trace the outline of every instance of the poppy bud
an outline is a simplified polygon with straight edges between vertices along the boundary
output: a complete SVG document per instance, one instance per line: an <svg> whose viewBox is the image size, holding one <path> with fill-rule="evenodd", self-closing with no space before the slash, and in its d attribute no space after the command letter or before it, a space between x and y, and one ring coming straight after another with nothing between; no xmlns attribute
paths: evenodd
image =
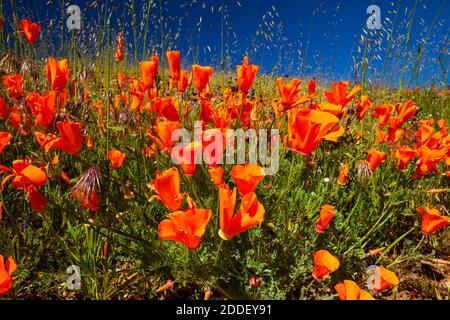
<svg viewBox="0 0 450 320"><path fill-rule="evenodd" d="M314 270L312 275L316 280L320 280L329 274L336 271L339 267L340 263L339 260L326 250L319 250L313 253L314 263Z"/></svg>
<svg viewBox="0 0 450 320"><path fill-rule="evenodd" d="M315 231L318 233L324 233L329 224L336 214L334 206L328 204L324 204L326 205L323 205L320 211L320 216L316 223Z"/></svg>
<svg viewBox="0 0 450 320"><path fill-rule="evenodd" d="M341 168L337 181L338 184L340 185L344 185L347 183L349 175L349 169L347 164L344 164Z"/></svg>
<svg viewBox="0 0 450 320"><path fill-rule="evenodd" d="M207 290L206 292L205 290L204 300L210 300L211 296L213 296L213 292L211 290Z"/></svg>
<svg viewBox="0 0 450 320"><path fill-rule="evenodd" d="M262 278L260 277L251 276L249 279L249 283L252 288L254 289L258 289L260 286L262 282Z"/></svg>
<svg viewBox="0 0 450 320"><path fill-rule="evenodd" d="M103 251L103 255L106 261L108 259L109 249L110 251L110 246L108 240L106 240L104 246Z"/></svg>
<svg viewBox="0 0 450 320"><path fill-rule="evenodd" d="M166 290L172 289L175 283L175 281L170 279L168 279L164 285L158 288L155 292L155 293L159 293Z"/></svg>

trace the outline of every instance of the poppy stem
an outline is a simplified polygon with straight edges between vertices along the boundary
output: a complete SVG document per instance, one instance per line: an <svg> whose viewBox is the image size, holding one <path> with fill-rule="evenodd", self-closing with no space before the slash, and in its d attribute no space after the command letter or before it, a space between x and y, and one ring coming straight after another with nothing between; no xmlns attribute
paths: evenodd
<svg viewBox="0 0 450 320"><path fill-rule="evenodd" d="M109 159L108 154L109 150L110 136L110 95L111 61L111 57L110 34L110 24L112 12L112 10L108 17L106 22L107 30L107 37L106 39L107 43L107 47L106 84L105 92L106 106L106 141L105 148L106 161L110 160ZM110 224L109 209L109 192L111 183L110 182L111 177L110 172L110 167L108 164L107 169L106 176L107 176L106 193L105 192L106 197L105 201L106 205L106 221L108 225Z"/></svg>
<svg viewBox="0 0 450 320"><path fill-rule="evenodd" d="M384 250L383 254L386 255L393 247L410 233L415 230L415 227L413 227L410 229L405 233L398 238ZM382 257L380 256L376 262L375 264L378 264L380 261Z"/></svg>
<svg viewBox="0 0 450 320"><path fill-rule="evenodd" d="M422 235L421 239L418 244L413 250L414 253L422 244L425 238L425 235Z"/></svg>
<svg viewBox="0 0 450 320"><path fill-rule="evenodd" d="M315 282L316 280L313 279L308 285L307 287L303 287L302 290L305 294L306 294L311 287Z"/></svg>
<svg viewBox="0 0 450 320"><path fill-rule="evenodd" d="M240 114L238 119L236 119L235 126L235 130L239 128L240 127L243 110L244 100L246 98L244 93L242 93L242 98L240 102Z"/></svg>
<svg viewBox="0 0 450 320"><path fill-rule="evenodd" d="M289 214L289 210L284 210L284 214L285 232L287 237L289 237L289 227L290 223ZM289 187L291 183L291 179L294 165L295 161L295 156L292 152L291 155L291 163L289 173L287 186Z"/></svg>
<svg viewBox="0 0 450 320"><path fill-rule="evenodd" d="M195 198L197 202L198 203L202 205L202 208L206 208L205 204L203 202L199 197L192 183L192 177L187 178L183 175L184 178L183 179L187 180L187 182L189 185L191 190L194 195Z"/></svg>
<svg viewBox="0 0 450 320"><path fill-rule="evenodd" d="M8 216L9 218L9 210L6 208L4 199L3 198L3 192L0 192L0 196L1 202L0 210L4 210ZM1 215L0 213L0 217L1 219Z"/></svg>
<svg viewBox="0 0 450 320"><path fill-rule="evenodd" d="M149 22L151 10L152 1L150 0L149 0L147 4L147 10L146 17L145 28L143 44L143 51L144 58L146 55L147 41L147 37L149 26Z"/></svg>
<svg viewBox="0 0 450 320"><path fill-rule="evenodd" d="M220 242L216 251L215 258L215 263L217 263L221 249L222 249L223 243L225 241L221 240L220 241Z"/></svg>
<svg viewBox="0 0 450 320"><path fill-rule="evenodd" d="M214 286L215 290L216 289L228 299L230 300L234 300L234 298L227 292L217 283Z"/></svg>
<svg viewBox="0 0 450 320"><path fill-rule="evenodd" d="M56 102L56 113L53 120L52 126L52 130L55 130L57 118L58 114L59 116L60 110L60 94L58 90L56 93L56 98L55 96Z"/></svg>

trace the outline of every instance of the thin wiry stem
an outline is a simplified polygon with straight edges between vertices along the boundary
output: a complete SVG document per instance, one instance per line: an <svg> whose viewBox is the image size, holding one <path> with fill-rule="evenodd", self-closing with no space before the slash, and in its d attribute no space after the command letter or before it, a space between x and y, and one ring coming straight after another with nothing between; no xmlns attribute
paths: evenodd
<svg viewBox="0 0 450 320"><path fill-rule="evenodd" d="M418 66L424 50L424 48L427 43L428 38L433 28L436 23L439 16L447 0L443 0L439 9L425 37L422 41L422 45L419 49L418 54L416 58L413 70L410 76L410 78L408 84L408 88L409 88L412 81L412 79L414 75L418 70Z"/></svg>
<svg viewBox="0 0 450 320"><path fill-rule="evenodd" d="M408 31L406 39L405 44L403 55L403 61L401 69L399 84L398 91L398 98L400 98L403 82L403 75L405 70L406 58L407 48L408 50L410 39L411 39L412 27L416 10L418 2L418 0L416 0L415 3L413 10L410 17Z"/></svg>

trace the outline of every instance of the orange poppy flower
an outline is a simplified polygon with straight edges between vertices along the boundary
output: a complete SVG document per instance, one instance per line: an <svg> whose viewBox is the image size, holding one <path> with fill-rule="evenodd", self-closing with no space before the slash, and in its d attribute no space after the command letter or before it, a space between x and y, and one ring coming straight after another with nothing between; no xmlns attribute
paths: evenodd
<svg viewBox="0 0 450 320"><path fill-rule="evenodd" d="M220 166L215 166L217 167L211 166L208 170L209 173L214 184L214 185L218 186L222 184L223 180L224 169Z"/></svg>
<svg viewBox="0 0 450 320"><path fill-rule="evenodd" d="M330 273L334 272L339 268L340 264L339 260L326 250L319 250L313 253L314 263L314 270L312 276L317 280L322 279Z"/></svg>
<svg viewBox="0 0 450 320"><path fill-rule="evenodd" d="M344 185L347 183L349 176L349 168L347 164L344 164L341 168L337 181L338 184L340 185Z"/></svg>
<svg viewBox="0 0 450 320"><path fill-rule="evenodd" d="M403 170L413 158L417 155L417 151L411 148L407 147L401 147L396 150L396 159L397 157L396 165L399 170Z"/></svg>
<svg viewBox="0 0 450 320"><path fill-rule="evenodd" d="M276 79L276 83L277 87L280 97L280 101L283 106L288 108L293 106L295 104L299 97L297 96L298 94L301 90L299 87L302 81L296 78L292 79L291 82L285 85L283 83L283 79L280 77Z"/></svg>
<svg viewBox="0 0 450 320"><path fill-rule="evenodd" d="M87 195L81 191L75 191L71 193L72 197L80 201L81 205L85 208L95 212L99 211L100 207L99 206L99 198L97 192L93 190Z"/></svg>
<svg viewBox="0 0 450 320"><path fill-rule="evenodd" d="M47 177L45 173L39 168L32 165L26 160L15 160L13 163L13 169L0 165L0 173L6 172L10 172L11 174L4 178L2 182L2 190L5 184L9 179L14 178L11 183L15 188L20 189L25 189L29 186L40 186L47 183Z"/></svg>
<svg viewBox="0 0 450 320"><path fill-rule="evenodd" d="M140 69L142 80L143 83L146 89L149 89L153 87L154 83L154 75L156 74L157 64L156 65L154 61L144 61L140 62Z"/></svg>
<svg viewBox="0 0 450 320"><path fill-rule="evenodd" d="M201 125L205 125L208 124L212 117L213 112L212 107L212 103L209 101L202 99L200 101L200 120L204 123Z"/></svg>
<svg viewBox="0 0 450 320"><path fill-rule="evenodd" d="M26 40L28 44L35 44L36 41L41 29L40 25L36 23L32 23L31 20L27 19L26 20L24 19L25 20L20 20L19 25L20 23L20 32L23 33Z"/></svg>
<svg viewBox="0 0 450 320"><path fill-rule="evenodd" d="M415 178L419 178L424 175L429 173L439 161L443 160L448 150L447 148L437 149L431 149L426 146L421 146L418 150L418 156L419 160L417 161L417 165L415 174Z"/></svg>
<svg viewBox="0 0 450 320"><path fill-rule="evenodd" d="M116 76L117 78L117 82L119 87L121 88L125 85L127 78L126 74L118 72Z"/></svg>
<svg viewBox="0 0 450 320"><path fill-rule="evenodd" d="M114 106L116 110L120 108L122 101L125 104L126 103L125 98L123 95L124 94L117 94L115 95Z"/></svg>
<svg viewBox="0 0 450 320"><path fill-rule="evenodd" d="M17 74L10 74L12 75L7 75L3 77L3 82L4 84L7 88L9 93L13 98L17 99L20 97L22 90L22 81L23 79L21 75Z"/></svg>
<svg viewBox="0 0 450 320"><path fill-rule="evenodd" d="M338 117L341 117L343 113L344 110L342 106L326 102L322 102L317 106L319 110L323 111L328 112Z"/></svg>
<svg viewBox="0 0 450 320"><path fill-rule="evenodd" d="M446 226L450 225L450 217L442 216L440 212L436 209L425 206L426 207L420 207L416 208L416 211L419 212L422 217L422 234L429 235L442 228Z"/></svg>
<svg viewBox="0 0 450 320"><path fill-rule="evenodd" d="M186 211L177 211L169 214L169 219L166 219L161 222L158 227L158 235L161 239L175 241L187 246L189 249L194 250L199 247L207 226L212 215L211 209L203 209L191 208Z"/></svg>
<svg viewBox="0 0 450 320"><path fill-rule="evenodd" d="M224 240L229 240L239 234L259 224L263 221L265 210L261 203L259 203L256 197L256 194L252 192L243 196L240 207L237 213L233 217L236 203L236 188L231 191L227 184L222 184L219 188L219 199L220 225L219 236Z"/></svg>
<svg viewBox="0 0 450 320"><path fill-rule="evenodd" d="M238 65L236 66L237 78L238 85L242 93L246 94L250 88L258 71L259 71L260 67L252 64L249 64L249 60L248 56L245 56L243 60L243 64L242 65Z"/></svg>
<svg viewBox="0 0 450 320"><path fill-rule="evenodd" d="M323 205L320 211L320 215L319 218L316 223L315 227L315 231L318 233L324 233L327 228L329 224L335 216L336 214L334 206L328 204L324 204L326 205Z"/></svg>
<svg viewBox="0 0 450 320"><path fill-rule="evenodd" d="M375 270L375 280L372 289L374 292L378 293L393 287L397 286L399 283L399 281L395 273L387 269L382 266L377 266Z"/></svg>
<svg viewBox="0 0 450 320"><path fill-rule="evenodd" d="M29 200L31 204L32 210L36 212L40 212L44 210L46 206L46 200L35 186L31 186L26 189L27 194L27 197Z"/></svg>
<svg viewBox="0 0 450 320"><path fill-rule="evenodd" d="M377 126L375 134L376 137L375 142L378 145L382 144L388 141L388 133L384 131L379 127Z"/></svg>
<svg viewBox="0 0 450 320"><path fill-rule="evenodd" d="M179 101L172 97L163 98L159 97L152 100L152 107L156 108L158 112L157 120L158 118L158 121L160 117L163 117L170 121L180 121L180 118L178 112Z"/></svg>
<svg viewBox="0 0 450 320"><path fill-rule="evenodd" d="M172 148L175 143L175 142L172 138L172 133L176 130L180 128L180 122L176 121L161 121L156 124L155 130L159 138L159 139L150 135L150 139L152 139L158 146L161 150L168 148Z"/></svg>
<svg viewBox="0 0 450 320"><path fill-rule="evenodd" d="M251 127L252 123L251 115L256 116L256 112L252 112L257 108L255 107L254 109L254 104L256 107L256 100L255 102L249 101L244 99L242 106L241 105L242 110L238 113L236 113L236 118L240 117L240 125L242 126Z"/></svg>
<svg viewBox="0 0 450 320"><path fill-rule="evenodd" d="M361 87L358 85L354 86L351 91L347 93L349 82L342 81L338 82L332 82L332 89L328 91L324 91L324 93L329 103L330 103L344 107L353 99L353 97L361 91Z"/></svg>
<svg viewBox="0 0 450 320"><path fill-rule="evenodd" d="M171 81L176 82L178 82L180 79L181 62L180 61L180 51L168 51L166 54L169 67Z"/></svg>
<svg viewBox="0 0 450 320"><path fill-rule="evenodd" d="M213 72L213 68L209 66L202 66L195 64L192 67L192 75L198 92L201 92L205 90L208 84L210 78Z"/></svg>
<svg viewBox="0 0 450 320"><path fill-rule="evenodd" d="M420 123L415 135L416 135L418 142L418 146L423 146L432 147L437 143L437 139L435 138L434 129L431 125Z"/></svg>
<svg viewBox="0 0 450 320"><path fill-rule="evenodd" d="M31 120L29 116L18 107L14 105L14 107L9 108L10 113L9 113L7 122L11 123L12 126L23 136L27 136L29 131L31 127Z"/></svg>
<svg viewBox="0 0 450 320"><path fill-rule="evenodd" d="M314 95L316 92L316 81L315 79L311 79L308 83L308 91L309 95Z"/></svg>
<svg viewBox="0 0 450 320"><path fill-rule="evenodd" d="M444 136L448 134L448 132L447 121L445 119L441 119L437 121L437 125L439 129L442 133Z"/></svg>
<svg viewBox="0 0 450 320"><path fill-rule="evenodd" d="M94 148L95 144L94 139L91 138L93 137L88 137L87 142L87 146L88 150L92 150Z"/></svg>
<svg viewBox="0 0 450 320"><path fill-rule="evenodd" d="M379 127L383 127L386 125L389 118L394 109L394 105L384 104L383 104L378 106L374 107L372 114L372 118L378 118L378 125Z"/></svg>
<svg viewBox="0 0 450 320"><path fill-rule="evenodd" d="M156 145L154 144L150 145L152 146L146 145L144 148L144 156L149 159L153 157L156 151Z"/></svg>
<svg viewBox="0 0 450 320"><path fill-rule="evenodd" d="M59 138L50 133L46 134L36 131L35 134L37 140L40 145L45 151L45 152L49 152L51 148L56 148L61 150L66 153L71 154L77 154L81 151L83 142L83 137L81 133L81 123L73 122L68 120L63 122L57 122L57 126L60 134Z"/></svg>
<svg viewBox="0 0 450 320"><path fill-rule="evenodd" d="M89 89L87 89L85 88L83 92L83 102L88 103L89 99L90 99L89 94Z"/></svg>
<svg viewBox="0 0 450 320"><path fill-rule="evenodd" d="M259 166L255 164L246 164L244 165L235 165L232 167L231 174L237 186L240 196L242 197L249 193L253 192L259 183L264 177L265 173L264 169Z"/></svg>
<svg viewBox="0 0 450 320"><path fill-rule="evenodd" d="M337 292L340 300L375 300L367 291L360 289L360 288L354 281L348 280L344 280L343 283L340 283L335 286L335 289Z"/></svg>
<svg viewBox="0 0 450 320"><path fill-rule="evenodd" d="M108 157L113 167L113 168L117 169L121 167L126 156L126 154L118 150L114 149L113 149L109 151L108 152Z"/></svg>
<svg viewBox="0 0 450 320"><path fill-rule="evenodd" d="M209 108L208 113L210 112L210 117L212 122L216 127L217 128L226 128L229 124L233 123L234 119L230 109L223 106L213 110L212 111L209 105L208 108Z"/></svg>
<svg viewBox="0 0 450 320"><path fill-rule="evenodd" d="M1 154L6 146L10 144L10 140L12 139L12 135L10 133L6 132L0 132L0 154Z"/></svg>
<svg viewBox="0 0 450 320"><path fill-rule="evenodd" d="M140 80L134 77L130 77L132 78L129 78L130 90L131 98L132 100L130 105L130 109L133 111L135 110L142 105L142 101L144 100L145 96L145 90L146 92L145 84Z"/></svg>
<svg viewBox="0 0 450 320"><path fill-rule="evenodd" d="M48 62L46 66L47 74L47 78L49 83L53 90L58 91L63 91L69 79L69 68L67 59L57 60L53 58L49 57Z"/></svg>
<svg viewBox="0 0 450 320"><path fill-rule="evenodd" d="M60 176L61 178L65 183L70 184L70 179L68 175L62 170L61 169Z"/></svg>
<svg viewBox="0 0 450 320"><path fill-rule="evenodd" d="M334 126L339 122L339 118L327 112L316 110L301 109L299 110L293 110L289 112L288 117L289 145L291 149L305 155L309 155L312 153L322 140L327 140L327 135ZM336 139L336 135L332 135L330 138Z"/></svg>
<svg viewBox="0 0 450 320"><path fill-rule="evenodd" d="M324 140L335 142L337 142L341 136L345 133L345 127L340 125L337 125L332 129L324 136Z"/></svg>
<svg viewBox="0 0 450 320"><path fill-rule="evenodd" d="M57 155L54 155L54 156L50 163L53 165L55 165L59 164L59 155L55 154Z"/></svg>
<svg viewBox="0 0 450 320"><path fill-rule="evenodd" d="M118 35L118 43L115 55L115 61L118 62L122 61L124 57L123 52L123 35L124 34L120 33Z"/></svg>
<svg viewBox="0 0 450 320"><path fill-rule="evenodd" d="M371 149L366 158L367 163L370 170L372 173L380 164L380 163L384 161L386 157L386 154L383 152Z"/></svg>
<svg viewBox="0 0 450 320"><path fill-rule="evenodd" d="M183 172L185 176L192 177L195 173L196 169L196 165L200 162L199 158L202 154L202 142L195 141L186 145L182 148L178 154L174 152L172 154L172 159L176 160Z"/></svg>
<svg viewBox="0 0 450 320"><path fill-rule="evenodd" d="M53 122L56 104L56 95L54 91L52 91L42 96L37 93L32 92L27 95L26 100L27 104L30 108L32 113L35 118L35 124L47 127Z"/></svg>
<svg viewBox="0 0 450 320"><path fill-rule="evenodd" d="M9 257L6 261L5 263L4 259L4 255L0 255L0 296L5 294L12 290L12 284L14 279L11 275L17 270L17 266L15 262L12 257Z"/></svg>
<svg viewBox="0 0 450 320"><path fill-rule="evenodd" d="M55 139L52 143L52 147L59 149L64 152L71 155L77 154L81 151L83 144L83 137L81 133L81 123L80 123L67 120L63 122L59 121L56 123L58 130L60 134L60 137Z"/></svg>
<svg viewBox="0 0 450 320"><path fill-rule="evenodd" d="M418 110L414 101L408 101L403 104L400 103L396 105L397 114L398 114L397 118L396 125L397 128L403 125L407 120L412 118Z"/></svg>
<svg viewBox="0 0 450 320"><path fill-rule="evenodd" d="M399 140L403 134L403 130L402 129L397 127L396 122L397 124L397 118L399 117L394 116L390 116L389 121L388 132L384 134L385 142L389 141L390 142L395 142ZM377 131L381 128L377 127Z"/></svg>
<svg viewBox="0 0 450 320"><path fill-rule="evenodd" d="M0 118L6 118L7 116L7 110L5 101L1 96L0 99Z"/></svg>
<svg viewBox="0 0 450 320"><path fill-rule="evenodd" d="M178 210L182 204L183 198L183 194L180 193L180 177L177 168L173 167L161 173L158 170L156 173L156 178L149 183L149 187L158 194L153 196L149 200L157 199L161 201L167 208L173 211Z"/></svg>
<svg viewBox="0 0 450 320"><path fill-rule="evenodd" d="M51 149L56 138L56 136L55 135L51 133L47 133L47 134L41 132L35 131L34 133L37 141L39 145L43 148L46 153L48 153Z"/></svg>
<svg viewBox="0 0 450 320"><path fill-rule="evenodd" d="M180 80L178 83L178 91L180 92L184 92L188 86L189 84L188 78L189 78L187 70L181 70L180 76Z"/></svg>
<svg viewBox="0 0 450 320"><path fill-rule="evenodd" d="M200 131L195 138L199 141L202 141L203 149L203 163L205 163L211 167L216 167L223 162L223 156L225 149L227 139L227 135L226 130L222 130L217 128L212 128L204 131Z"/></svg>
<svg viewBox="0 0 450 320"><path fill-rule="evenodd" d="M153 63L154 61L155 66L154 71L155 71L155 75L158 74L158 70L159 60L158 56L152 55L150 59Z"/></svg>
<svg viewBox="0 0 450 320"><path fill-rule="evenodd" d="M14 188L25 191L31 203L33 210L39 212L45 208L46 202L38 190L37 187L47 183L47 177L44 171L39 168L32 165L26 160L14 160L12 169L4 166L0 165L0 173L7 172L11 173L2 180L1 189L2 191L7 181L12 178L11 184Z"/></svg>
<svg viewBox="0 0 450 320"><path fill-rule="evenodd" d="M356 116L358 120L362 120L365 116L372 105L372 103L367 95L363 95L357 100L356 109Z"/></svg>

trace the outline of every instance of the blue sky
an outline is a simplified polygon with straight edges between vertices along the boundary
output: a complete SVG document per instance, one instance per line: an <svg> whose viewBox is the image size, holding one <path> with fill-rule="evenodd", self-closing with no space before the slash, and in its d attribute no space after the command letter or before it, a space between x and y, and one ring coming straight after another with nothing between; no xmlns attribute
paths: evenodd
<svg viewBox="0 0 450 320"><path fill-rule="evenodd" d="M330 0L222 0L161 0L162 8L160 12L160 0L153 0L147 45L147 53L143 52L143 31L138 30L139 59L145 59L151 50L161 55L161 25L165 48L181 49L186 64L196 62L220 67L222 46L230 58L228 66L233 69L245 53L249 54L251 61L262 66L262 72L295 75L335 78L353 78L362 72L354 65L360 62L365 43L358 43L369 15L365 12L368 6L374 4L380 6L382 23L385 31L373 31L368 40L369 69L366 74L375 82L380 76L387 44L387 37L394 19L393 9L400 8L393 37L396 41L391 50L386 69L391 73L392 80L397 78L395 69L412 62L426 39L423 54L423 65L419 73L419 83L427 83L442 70L442 63L448 69L449 57L441 51L449 46L450 0L446 2L428 38L427 33L441 5L443 0L419 0L411 29L412 36L407 51L404 50L408 28L407 21L416 1L412 0L395 1L349 0L334 1ZM19 16L39 20L45 29L49 29L50 20L53 26L61 23L61 2L54 0L42 0L25 1L17 0ZM111 29L113 35L124 30L130 58L132 50L131 46L133 41L130 8L121 1L109 1L109 8L114 7ZM93 1L73 1L65 0L66 4L78 4L83 12L83 27L96 22L98 10L89 6ZM135 0L137 24L143 27L146 23L143 18L148 0ZM261 25L265 34L271 36L264 41L264 36L256 33ZM7 18L9 1L4 1L4 14ZM93 37L94 31L83 37ZM222 39L222 20L225 32ZM161 24L159 20L161 12L163 17ZM407 67L405 73L412 73ZM59 31L52 31L58 36ZM53 54L58 55L57 48ZM60 41L52 37L54 42ZM406 52L405 60L402 55Z"/></svg>

